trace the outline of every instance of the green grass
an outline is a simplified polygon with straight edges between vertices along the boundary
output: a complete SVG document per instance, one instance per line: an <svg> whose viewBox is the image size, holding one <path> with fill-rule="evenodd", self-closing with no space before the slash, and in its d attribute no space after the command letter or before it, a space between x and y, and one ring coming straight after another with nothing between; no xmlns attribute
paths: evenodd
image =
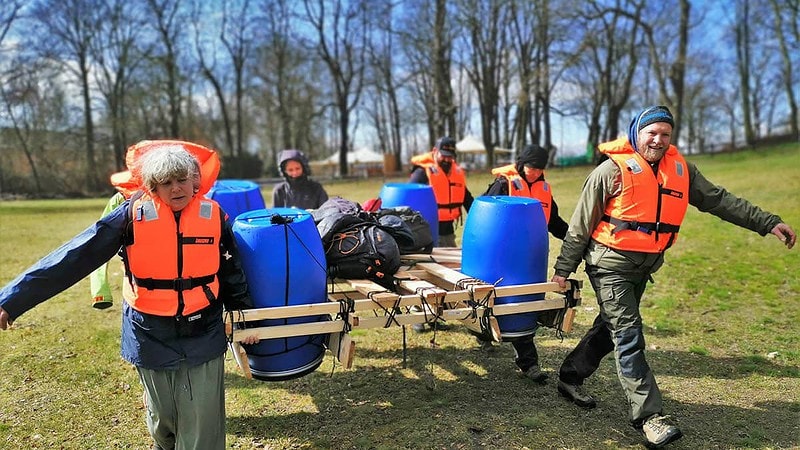
<svg viewBox="0 0 800 450"><path fill-rule="evenodd" d="M582 336L598 311L587 281L574 331L561 340L546 329L537 338L543 369L551 374L551 382L544 387L526 381L515 372L512 349L506 343L491 356L476 351L473 339L461 326L437 334L433 347L430 334L408 334L405 367L402 332L398 328L359 330L351 334L357 344L354 369L344 370L328 354L319 370L296 380L268 383L243 379L229 355L226 363L228 446L233 449L484 449L596 449L641 448L639 435L627 425L626 401L617 383L613 361L607 358L585 387L600 398L597 410L583 411L560 399L552 381L560 362ZM679 240L646 292L642 307L646 330L648 358L664 394L666 413L673 415L686 436L671 448L735 448L780 449L800 448L800 254L796 248L788 252L772 235L763 238L690 208ZM0 448L148 448L149 441L143 418L141 390L135 370L119 358L119 284L114 281L116 305L107 311L92 310L87 279L21 317L11 331L0 333ZM49 251L79 232L99 216L106 199L0 202L0 284L4 284ZM783 217L785 221L800 229L800 147L793 145L756 151L691 158L709 179ZM568 220L589 167L547 171L563 216ZM361 202L377 194L385 179L326 183L327 192ZM469 174L470 191L479 195L491 180L488 174ZM561 245L551 239L550 257L553 261ZM117 261L112 266L118 280L121 270ZM583 271L575 276L586 281Z"/></svg>

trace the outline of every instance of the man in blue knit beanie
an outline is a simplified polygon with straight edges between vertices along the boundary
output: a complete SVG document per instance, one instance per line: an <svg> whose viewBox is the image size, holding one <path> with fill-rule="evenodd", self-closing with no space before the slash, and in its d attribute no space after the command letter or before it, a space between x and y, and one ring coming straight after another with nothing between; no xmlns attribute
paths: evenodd
<svg viewBox="0 0 800 450"><path fill-rule="evenodd" d="M599 145L599 151L609 157L594 169L587 178L556 262L553 280L566 289L566 280L584 260L587 274L598 300L599 313L590 329L561 365L557 388L562 395L580 407L595 408L597 401L582 389L584 381L594 373L605 356L613 351L616 362L618 379L627 397L630 423L641 431L648 447L659 448L680 438L683 432L663 414L663 400L653 373L646 360L642 318L638 308L647 283L664 262L664 254L677 240L688 205L761 235L774 234L791 250L796 241L796 233L780 217L764 210L710 182L670 144L675 119L666 106L651 106L638 113L630 124L628 136Z"/></svg>

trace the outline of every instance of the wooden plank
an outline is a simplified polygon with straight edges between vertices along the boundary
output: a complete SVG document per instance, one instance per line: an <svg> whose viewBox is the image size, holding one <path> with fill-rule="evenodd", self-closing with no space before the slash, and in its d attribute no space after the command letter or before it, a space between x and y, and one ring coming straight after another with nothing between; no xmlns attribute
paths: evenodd
<svg viewBox="0 0 800 450"><path fill-rule="evenodd" d="M461 264L461 257L459 256L442 255L442 254L437 255L421 254L405 254L401 256L401 261L429 262L436 263L442 263Z"/></svg>
<svg viewBox="0 0 800 450"><path fill-rule="evenodd" d="M438 255L442 254L447 255L455 255L461 257L462 253L462 249L457 247L435 247L431 250L433 255Z"/></svg>
<svg viewBox="0 0 800 450"><path fill-rule="evenodd" d="M454 269L431 263L420 263L418 265L421 269L437 278L446 282L450 285L461 290L465 290L472 293L473 298L486 301L488 306L493 307L496 289L495 286L480 280L468 276Z"/></svg>
<svg viewBox="0 0 800 450"><path fill-rule="evenodd" d="M521 295L554 292L562 293L567 290L559 287L558 283L552 282L544 282L542 283L535 283L506 286L499 286L495 287L497 297L503 297Z"/></svg>
<svg viewBox="0 0 800 450"><path fill-rule="evenodd" d="M564 299L546 299L534 301L514 303L496 304L493 308L493 312L495 316L514 314L529 312L540 311L564 308L565 304Z"/></svg>
<svg viewBox="0 0 800 450"><path fill-rule="evenodd" d="M260 339L270 339L321 334L326 334L336 332L340 332L344 330L344 321L340 320L334 320L332 321L317 322L302 324L284 325L250 328L234 330L232 340L235 342L240 342L244 339L251 336L256 336Z"/></svg>
<svg viewBox="0 0 800 450"><path fill-rule="evenodd" d="M280 319L323 315L326 314L335 315L340 312L341 306L339 302L328 302L324 303L312 303L300 305L251 309L233 312L233 321L242 322L270 319ZM353 301L353 310L358 311L374 310L382 308L418 306L423 303L418 293L402 295L385 291L374 294L371 299L359 299ZM428 304L437 304L439 299L445 303L462 302L473 300L477 297L468 290L446 291L430 283L417 281L400 284L408 288L419 287L430 287L429 291L423 292ZM550 292L559 290L558 283L535 283L526 285L494 287L496 297ZM482 293L483 285L478 291Z"/></svg>
<svg viewBox="0 0 800 450"><path fill-rule="evenodd" d="M352 368L352 364L354 359L355 345L350 335L342 332L343 333L329 333L327 341L328 348L344 368L348 369Z"/></svg>
<svg viewBox="0 0 800 450"><path fill-rule="evenodd" d="M249 336L256 336L261 339L270 339L320 334L339 333L345 329L345 324L342 318L330 321L317 322L302 324L282 325L234 330L232 340L237 343ZM388 316L368 317L351 314L351 328L379 328L429 322L432 318L433 314L422 312L412 312L393 315L392 320ZM495 305L492 310L495 316L563 308L564 304L564 299L546 299L537 301ZM446 321L455 321L472 320L475 316L477 310L470 307L453 309L444 309L439 316Z"/></svg>
<svg viewBox="0 0 800 450"><path fill-rule="evenodd" d="M575 312L574 308L567 308L562 323L561 330L568 333L572 331L575 316Z"/></svg>
<svg viewBox="0 0 800 450"><path fill-rule="evenodd" d="M246 352L239 342L235 341L231 341L230 345L234 358L241 371L243 372L243 376L247 379L252 379L252 374L249 365L249 363Z"/></svg>
<svg viewBox="0 0 800 450"><path fill-rule="evenodd" d="M462 319L460 319L461 324L472 331L478 333L484 333L480 323L481 311L484 308L478 308L477 317L473 317ZM496 317L490 316L488 319L488 324L490 332L494 341L502 342L501 332Z"/></svg>

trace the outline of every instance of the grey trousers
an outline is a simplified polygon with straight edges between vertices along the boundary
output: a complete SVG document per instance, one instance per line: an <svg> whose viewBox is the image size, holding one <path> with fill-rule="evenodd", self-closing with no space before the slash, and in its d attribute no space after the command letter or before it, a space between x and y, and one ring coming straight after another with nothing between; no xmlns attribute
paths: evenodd
<svg viewBox="0 0 800 450"><path fill-rule="evenodd" d="M189 368L182 366L177 370L153 370L137 368L145 393L147 426L155 444L154 448L166 450L217 449L224 450L226 445L224 379L224 354L201 365Z"/></svg>
<svg viewBox="0 0 800 450"><path fill-rule="evenodd" d="M439 235L438 245L436 246L441 247L456 247L456 239L455 234L450 234L446 235Z"/></svg>
<svg viewBox="0 0 800 450"><path fill-rule="evenodd" d="M605 270L587 266L587 272L598 300L600 312L593 325L577 346L565 359L560 369L559 378L566 383L579 385L597 369L602 358L613 350L616 364L618 378L628 400L630 411L630 420L635 425L639 425L648 417L662 412L663 400L654 376L645 358L645 343L639 306L648 280L648 274L618 272Z"/></svg>

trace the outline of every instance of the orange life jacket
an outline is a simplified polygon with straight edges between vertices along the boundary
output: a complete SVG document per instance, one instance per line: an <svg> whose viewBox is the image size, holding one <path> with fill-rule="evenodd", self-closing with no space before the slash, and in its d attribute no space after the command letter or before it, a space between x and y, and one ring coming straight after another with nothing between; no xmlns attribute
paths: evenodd
<svg viewBox="0 0 800 450"><path fill-rule="evenodd" d="M126 246L126 267L130 272L123 287L123 297L135 309L141 312L161 316L189 315L208 306L219 296L219 282L217 276L220 260L219 250L222 222L219 205L214 201L198 195L181 211L179 223L175 220L174 211L157 197L145 194L133 200L132 213L133 243Z"/></svg>
<svg viewBox="0 0 800 450"><path fill-rule="evenodd" d="M508 182L508 188L509 196L516 196L533 198L539 200L542 206L546 221L548 224L550 219L552 202L552 194L550 186L544 179L540 179L529 186L525 179L519 174L514 164L512 164L492 169L491 174L504 177Z"/></svg>
<svg viewBox="0 0 800 450"><path fill-rule="evenodd" d="M138 190L142 187L141 175L135 162L144 154L153 149L168 146L181 146L197 158L200 164L200 178L201 182L199 194L204 194L210 190L217 178L220 168L220 161L216 152L204 146L190 142L175 140L145 140L128 147L126 154L126 166L128 170L112 174L110 178L111 184L128 199Z"/></svg>
<svg viewBox="0 0 800 450"><path fill-rule="evenodd" d="M454 161L451 167L449 174L444 172L438 165L433 156L433 152L429 152L425 154L416 156L411 159L411 164L425 168L430 187L432 187L437 203L439 222L453 222L461 216L461 208L465 200L466 188L466 178L463 169Z"/></svg>
<svg viewBox="0 0 800 450"><path fill-rule="evenodd" d="M626 137L600 145L599 150L607 155L619 167L622 178L622 192L606 204L605 214L593 233L592 238L608 247L620 250L650 253L661 253L674 244L688 205L689 175L685 160L680 154L675 146L671 145L660 160L655 175L648 162L639 153L635 152Z"/></svg>

